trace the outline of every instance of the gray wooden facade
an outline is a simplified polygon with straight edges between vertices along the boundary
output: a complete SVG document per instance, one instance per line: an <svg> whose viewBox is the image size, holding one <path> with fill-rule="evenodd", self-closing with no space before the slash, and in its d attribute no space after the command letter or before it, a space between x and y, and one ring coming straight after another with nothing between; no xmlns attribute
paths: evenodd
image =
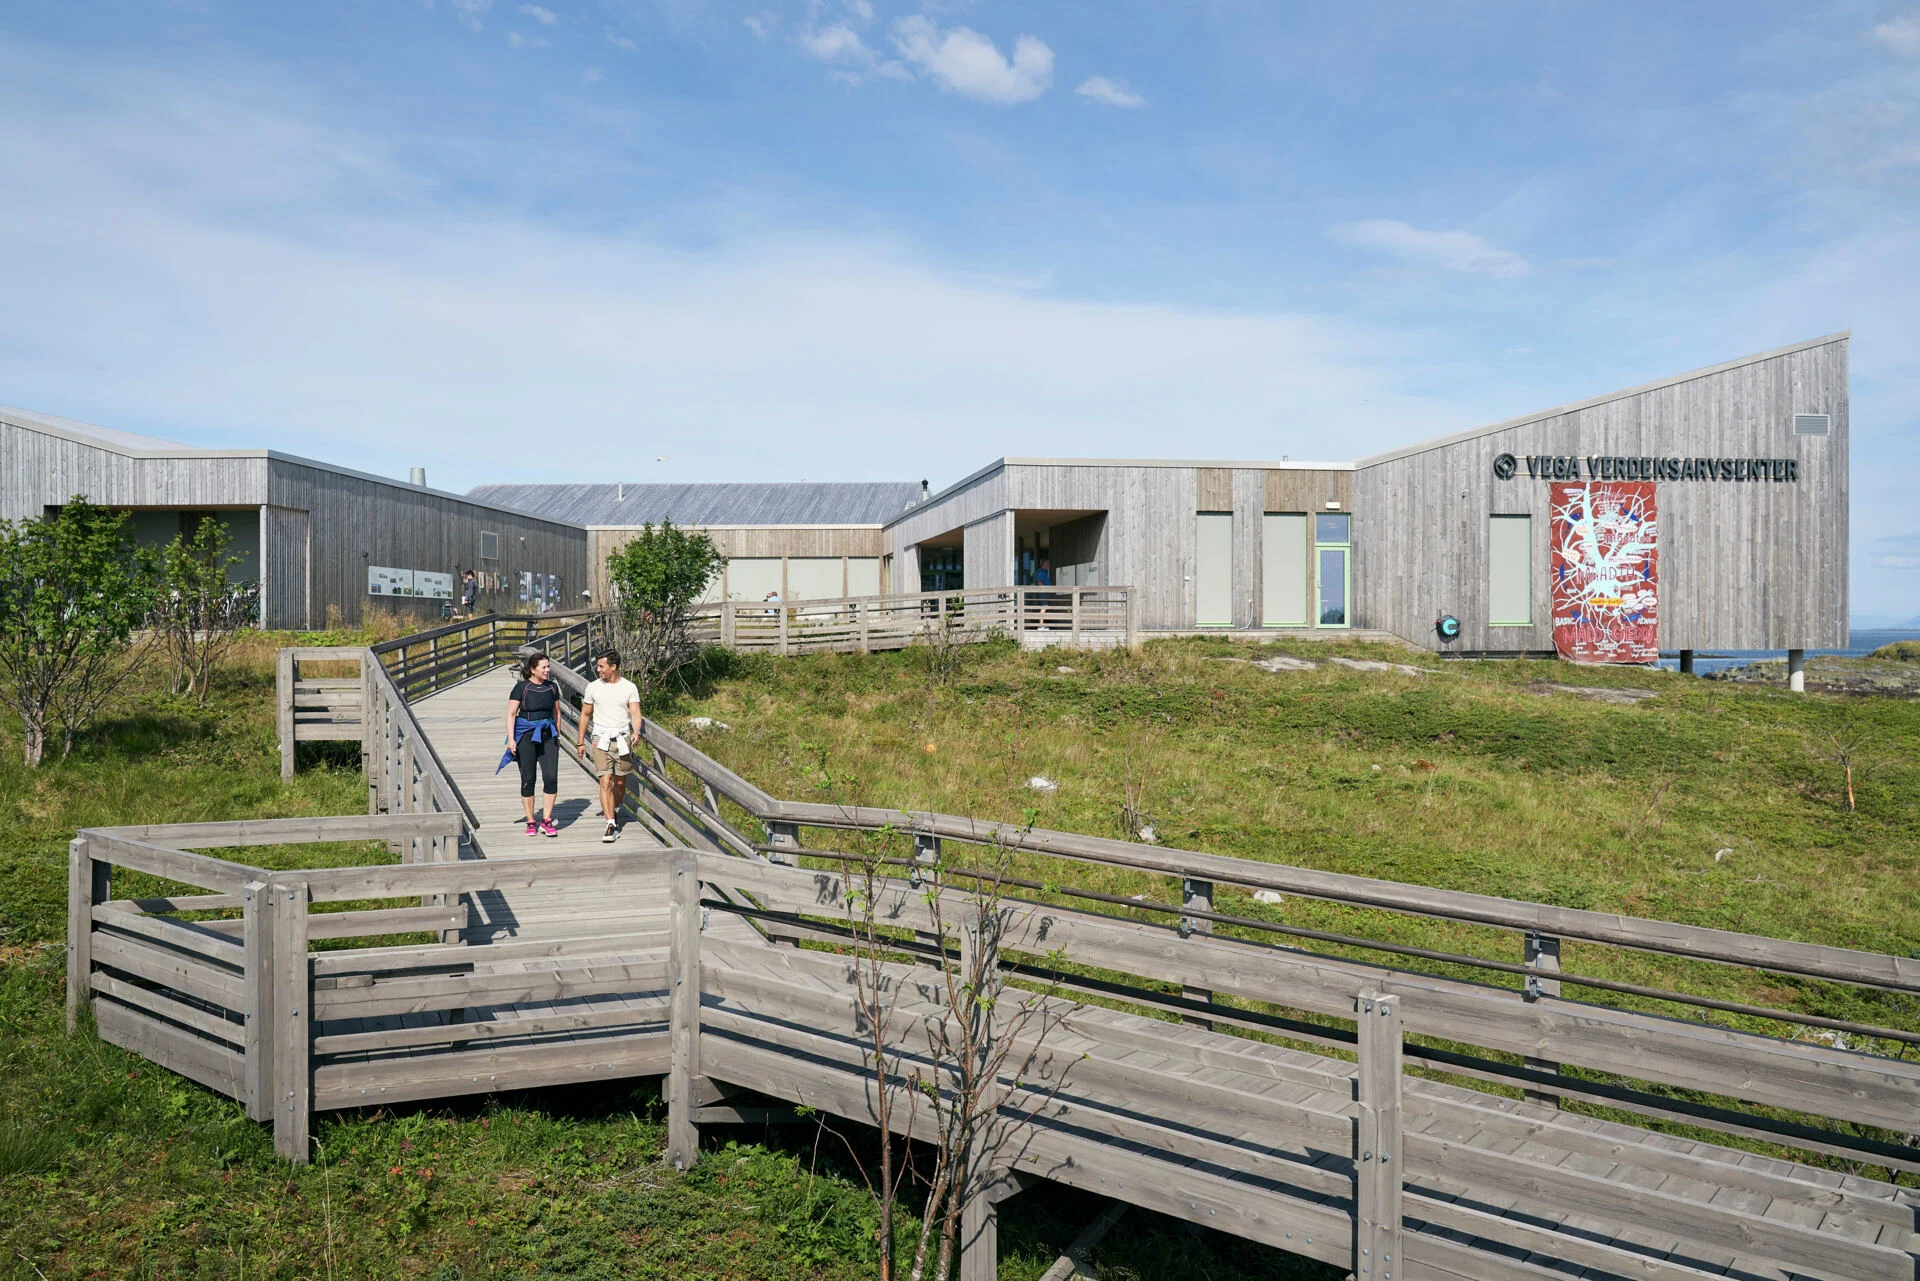
<svg viewBox="0 0 1920 1281"><path fill-rule="evenodd" d="M1848 590L1848 335L1819 339L1361 461L1355 471L1354 580L1358 620L1437 649L1505 652L1553 649L1549 585L1549 481L1528 476L1526 458L1613 458L1658 460L1659 645L1662 650L1824 648L1846 645ZM1489 611L1489 532L1495 515L1529 515L1532 541L1532 603L1529 626L1492 626ZM1796 479L1667 479L1667 460L1793 460ZM1828 435L1795 435L1795 414L1828 416ZM1444 613L1460 619L1462 634L1451 646L1439 642L1433 624ZM1514 478L1498 479L1494 463L1505 454L1517 459Z"/></svg>
<svg viewBox="0 0 1920 1281"><path fill-rule="evenodd" d="M521 572L557 577L570 604L587 585L586 530L450 494L269 451L200 450L25 411L0 408L0 519L36 518L79 493L100 506L148 512L212 513L232 528L236 543L256 550L236 574L260 581L263 625L274 629L358 623L370 602L382 610L422 618L438 615L441 600L367 595L370 565L455 575L472 567L501 585L480 595L481 611L518 610ZM482 560L482 532L493 534L497 558Z"/></svg>

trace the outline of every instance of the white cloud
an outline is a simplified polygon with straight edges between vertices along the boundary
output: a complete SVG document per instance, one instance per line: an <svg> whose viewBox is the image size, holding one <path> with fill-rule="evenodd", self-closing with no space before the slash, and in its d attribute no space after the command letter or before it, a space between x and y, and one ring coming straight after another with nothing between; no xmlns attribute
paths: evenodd
<svg viewBox="0 0 1920 1281"><path fill-rule="evenodd" d="M510 47L517 48L541 48L550 47L551 41L542 37L527 38L517 31L508 33L507 40Z"/></svg>
<svg viewBox="0 0 1920 1281"><path fill-rule="evenodd" d="M869 0L846 0L845 7L846 11L856 19L865 22L870 22L874 17L874 10Z"/></svg>
<svg viewBox="0 0 1920 1281"><path fill-rule="evenodd" d="M1349 245L1378 250L1407 262L1453 271L1504 278L1518 278L1530 275L1532 268L1522 256L1495 247L1474 233L1458 230L1443 231L1423 230L1397 220L1371 219L1334 227L1332 234L1336 240Z"/></svg>
<svg viewBox="0 0 1920 1281"><path fill-rule="evenodd" d="M605 32L605 37L608 42L617 48L630 52L637 50L638 46L637 41L629 37L624 36L609 28Z"/></svg>
<svg viewBox="0 0 1920 1281"><path fill-rule="evenodd" d="M873 51L867 46L859 34L843 24L836 24L803 33L797 38L801 48L811 56L824 62L835 63L872 63L875 58Z"/></svg>
<svg viewBox="0 0 1920 1281"><path fill-rule="evenodd" d="M1081 83L1075 91L1077 95L1105 105L1123 108L1138 108L1147 105L1147 100L1123 82L1117 82L1103 76L1092 76Z"/></svg>
<svg viewBox="0 0 1920 1281"><path fill-rule="evenodd" d="M450 6L458 19L472 30L480 30L483 25L480 19L492 8L493 0L450 0Z"/></svg>
<svg viewBox="0 0 1920 1281"><path fill-rule="evenodd" d="M546 26L553 26L558 23L559 17L555 12L536 4L524 4L519 7L518 12Z"/></svg>
<svg viewBox="0 0 1920 1281"><path fill-rule="evenodd" d="M1018 36L1009 61L989 38L964 26L941 30L928 16L916 15L898 20L893 27L894 44L904 62L932 77L943 88L977 100L998 105L1013 105L1038 98L1051 86L1054 54L1044 42L1030 35Z"/></svg>
<svg viewBox="0 0 1920 1281"><path fill-rule="evenodd" d="M760 13L746 16L742 20L747 29L758 39L764 42L769 39L773 28L778 22L777 16L770 12L763 11Z"/></svg>
<svg viewBox="0 0 1920 1281"><path fill-rule="evenodd" d="M394 475L423 460L453 488L497 479L580 479L591 465L577 450L525 451L527 423L570 422L584 440L602 432L669 434L688 480L956 476L1042 437L1061 453L1152 455L1181 437L1220 457L1303 456L1335 439L1340 457L1471 424L1397 388L1389 371L1429 343L1313 315L1072 299L931 267L882 235L799 236L768 227L687 249L623 227L602 232L446 199L446 174L420 171L417 150L330 125L295 85L197 69L138 74L91 58L78 66L9 58L0 41L0 168L41 175L35 187L0 186L0 242L9 246L9 288L37 305L0 310L0 384L14 403L196 444L273 447ZM1276 422L1315 422L1313 439L1292 438ZM584 168L594 155L541 157Z"/></svg>
<svg viewBox="0 0 1920 1281"><path fill-rule="evenodd" d="M582 84L591 86L602 82L605 78L605 71L601 68L594 67L583 70L580 77Z"/></svg>
<svg viewBox="0 0 1920 1281"><path fill-rule="evenodd" d="M1909 59L1920 60L1920 8L1913 8L1889 18L1874 27L1872 33L1874 39L1897 56Z"/></svg>

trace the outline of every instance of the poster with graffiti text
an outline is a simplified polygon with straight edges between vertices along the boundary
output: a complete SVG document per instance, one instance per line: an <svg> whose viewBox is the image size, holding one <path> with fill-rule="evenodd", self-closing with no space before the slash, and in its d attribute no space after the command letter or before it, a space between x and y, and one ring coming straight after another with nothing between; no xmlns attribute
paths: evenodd
<svg viewBox="0 0 1920 1281"><path fill-rule="evenodd" d="M1658 659L1658 530L1655 485L1650 482L1588 482L1551 485L1551 593L1555 648L1564 659L1596 663L1649 664Z"/></svg>

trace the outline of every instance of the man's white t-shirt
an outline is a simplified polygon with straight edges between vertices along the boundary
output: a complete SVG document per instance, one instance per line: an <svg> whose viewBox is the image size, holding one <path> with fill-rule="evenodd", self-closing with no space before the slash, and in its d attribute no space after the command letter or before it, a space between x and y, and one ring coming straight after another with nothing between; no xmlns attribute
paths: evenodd
<svg viewBox="0 0 1920 1281"><path fill-rule="evenodd" d="M628 705L639 701L637 686L623 677L611 683L596 678L587 687L583 697L583 705L593 709L589 733L594 742L604 750L616 739L631 739L634 732Z"/></svg>

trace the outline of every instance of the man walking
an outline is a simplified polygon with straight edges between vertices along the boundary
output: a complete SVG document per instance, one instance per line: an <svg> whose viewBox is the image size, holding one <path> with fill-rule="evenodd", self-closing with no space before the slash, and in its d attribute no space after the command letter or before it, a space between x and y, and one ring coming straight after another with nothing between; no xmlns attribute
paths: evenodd
<svg viewBox="0 0 1920 1281"><path fill-rule="evenodd" d="M602 841L610 844L618 837L618 817L626 789L626 778L633 768L633 746L643 722L637 686L620 675L618 652L608 649L596 658L597 678L586 688L580 712L578 754L585 759L591 746L593 768L599 782L602 810L606 823Z"/></svg>
<svg viewBox="0 0 1920 1281"><path fill-rule="evenodd" d="M471 617L475 612L477 600L478 588L475 572L470 569L464 572L461 589L460 602L462 616Z"/></svg>

